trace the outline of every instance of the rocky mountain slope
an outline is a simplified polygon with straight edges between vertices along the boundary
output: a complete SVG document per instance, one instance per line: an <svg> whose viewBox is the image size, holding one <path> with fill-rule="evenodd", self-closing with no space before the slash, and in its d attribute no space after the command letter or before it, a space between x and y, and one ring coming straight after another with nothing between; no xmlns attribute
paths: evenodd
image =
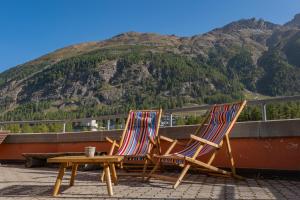
<svg viewBox="0 0 300 200"><path fill-rule="evenodd" d="M271 96L300 94L300 13L294 19L283 25L274 24L260 19L243 19L213 30L207 33L190 37L178 37L174 35L164 35L130 32L121 34L104 41L84 43L63 48L29 62L10 69L0 74L0 107L2 111L2 118L6 120L16 119L80 117L125 111L130 108L156 107L161 106L165 108L178 107L188 104L195 104L231 101L242 98L245 91L255 92Z"/></svg>

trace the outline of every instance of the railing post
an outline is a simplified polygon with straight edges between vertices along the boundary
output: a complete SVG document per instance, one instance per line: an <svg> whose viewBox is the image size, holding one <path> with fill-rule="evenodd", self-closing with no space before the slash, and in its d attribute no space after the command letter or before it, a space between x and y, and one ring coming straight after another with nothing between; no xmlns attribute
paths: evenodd
<svg viewBox="0 0 300 200"><path fill-rule="evenodd" d="M173 114L171 112L170 117L170 127L174 126L173 125Z"/></svg>
<svg viewBox="0 0 300 200"><path fill-rule="evenodd" d="M107 130L110 130L110 119L108 119L107 122Z"/></svg>
<svg viewBox="0 0 300 200"><path fill-rule="evenodd" d="M67 132L66 131L66 122L64 122L63 125L63 133Z"/></svg>
<svg viewBox="0 0 300 200"><path fill-rule="evenodd" d="M263 104L262 105L262 119L263 121L267 121L266 107L266 103L265 103Z"/></svg>

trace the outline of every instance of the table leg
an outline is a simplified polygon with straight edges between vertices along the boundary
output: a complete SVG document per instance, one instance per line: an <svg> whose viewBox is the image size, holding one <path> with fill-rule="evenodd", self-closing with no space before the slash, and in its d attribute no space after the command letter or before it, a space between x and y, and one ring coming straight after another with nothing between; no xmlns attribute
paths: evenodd
<svg viewBox="0 0 300 200"><path fill-rule="evenodd" d="M110 171L109 166L108 164L104 164L104 169L106 181L108 192L110 197L111 195L112 197L113 193L111 181Z"/></svg>
<svg viewBox="0 0 300 200"><path fill-rule="evenodd" d="M103 183L105 180L105 173L104 168L103 166L103 170L100 177L100 181Z"/></svg>
<svg viewBox="0 0 300 200"><path fill-rule="evenodd" d="M58 175L56 181L55 186L54 184L53 196L56 196L58 194L59 190L62 180L63 177L66 169L66 166L63 162L60 166Z"/></svg>
<svg viewBox="0 0 300 200"><path fill-rule="evenodd" d="M112 178L114 185L117 185L118 183L116 171L114 162L113 164L109 164L110 170L112 177Z"/></svg>
<svg viewBox="0 0 300 200"><path fill-rule="evenodd" d="M75 164L75 162L72 166L72 172L69 186L73 186L74 184L75 178L77 174L78 164Z"/></svg>

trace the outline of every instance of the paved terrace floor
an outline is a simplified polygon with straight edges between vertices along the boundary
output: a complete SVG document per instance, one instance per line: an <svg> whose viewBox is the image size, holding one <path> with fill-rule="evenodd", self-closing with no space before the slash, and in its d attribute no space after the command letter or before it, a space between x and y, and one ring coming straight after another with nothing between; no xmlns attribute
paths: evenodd
<svg viewBox="0 0 300 200"><path fill-rule="evenodd" d="M274 199L300 199L300 181L269 179L248 179L245 181L238 181L230 178L216 177L199 174L188 174L185 181L175 190L166 182L155 180L149 182L143 183L135 177L120 177L119 181L119 185L113 187L114 191L114 196L110 198L107 194L106 184L98 182L99 176L99 172L95 171L79 171L76 179L75 186L71 187L67 187L70 176L70 171L66 173L61 189L61 193L57 198L53 198L51 194L58 170L54 168L25 168L19 165L2 165L0 168L0 199L93 199L184 199Z"/></svg>

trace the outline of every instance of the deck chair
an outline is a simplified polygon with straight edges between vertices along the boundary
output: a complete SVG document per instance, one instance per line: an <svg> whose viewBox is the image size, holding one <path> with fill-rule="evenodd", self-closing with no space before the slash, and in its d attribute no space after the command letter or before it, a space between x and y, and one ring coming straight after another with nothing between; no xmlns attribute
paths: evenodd
<svg viewBox="0 0 300 200"><path fill-rule="evenodd" d="M191 134L189 142L186 144L181 144L184 147L181 151L170 153L175 146L175 145L180 144L178 140L173 140L169 138L162 136L159 137L160 140L164 140L172 143L165 153L162 155L153 155L153 158L157 160L156 164L150 173L147 179L148 180L152 177L163 179L169 181L175 182L173 187L177 188L180 183L187 172L192 165L203 169L210 172L216 172L225 175L230 175L234 177L239 177L236 173L229 139L229 135L239 115L246 104L246 101L237 103L216 105L212 106L211 110L202 124L196 129L195 134ZM227 152L229 156L231 165L231 172L226 171L211 165L215 157L218 150L222 148L224 141L227 147ZM169 177L160 175L154 173L161 164L169 164L184 167L178 178ZM199 161L198 157L212 152L207 162ZM207 122L208 126L204 126Z"/></svg>
<svg viewBox="0 0 300 200"><path fill-rule="evenodd" d="M117 144L116 140L113 140L107 137L106 140L112 143L109 153L109 155L113 155L124 156L123 163L144 163L142 176L143 180L147 169L147 166L151 160L152 151L155 149L157 150L161 148L156 144L157 139L156 138L158 134L159 129L162 110L139 110L135 111L131 110L129 113L125 127L119 144ZM102 174L101 180L104 181L104 172ZM110 168L114 169L114 165Z"/></svg>

